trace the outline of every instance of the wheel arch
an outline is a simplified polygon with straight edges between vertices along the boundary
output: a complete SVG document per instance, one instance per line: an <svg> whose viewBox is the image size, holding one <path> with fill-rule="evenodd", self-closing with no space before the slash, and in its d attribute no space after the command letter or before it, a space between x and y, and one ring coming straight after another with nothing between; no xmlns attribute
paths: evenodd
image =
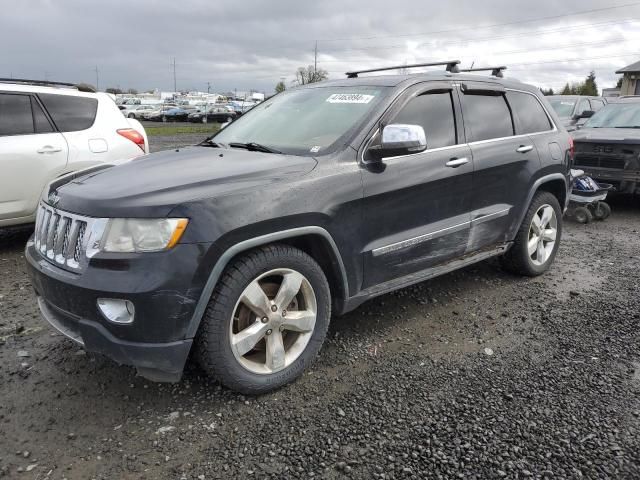
<svg viewBox="0 0 640 480"><path fill-rule="evenodd" d="M186 338L193 338L196 334L210 298L219 279L227 265L239 256L251 250L275 243L287 244L300 249L312 257L324 271L330 286L333 301L344 302L348 295L348 283L346 271L342 258L335 242L329 232L320 226L305 226L272 233L245 240L237 243L223 252L213 267L195 309L186 332Z"/></svg>
<svg viewBox="0 0 640 480"><path fill-rule="evenodd" d="M559 201L561 209L564 211L568 196L567 187L567 178L563 174L558 172L542 176L536 180L530 188L525 202L522 207L517 221L513 226L511 237L514 237L522 222L527 212L533 198L536 193L540 191L546 191L552 193Z"/></svg>

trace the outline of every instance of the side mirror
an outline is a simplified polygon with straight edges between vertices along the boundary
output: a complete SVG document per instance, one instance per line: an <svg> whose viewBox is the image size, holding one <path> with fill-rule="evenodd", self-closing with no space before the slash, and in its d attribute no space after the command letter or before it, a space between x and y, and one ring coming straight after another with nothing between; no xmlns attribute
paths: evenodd
<svg viewBox="0 0 640 480"><path fill-rule="evenodd" d="M580 114L576 115L575 118L576 120L583 119L587 119L591 117L595 114L595 111L589 110L585 110Z"/></svg>
<svg viewBox="0 0 640 480"><path fill-rule="evenodd" d="M386 157L404 155L421 152L427 148L426 137L423 127L419 125L399 124L392 124L384 127L382 133L382 139L380 144L370 148L369 152L374 158L379 159Z"/></svg>

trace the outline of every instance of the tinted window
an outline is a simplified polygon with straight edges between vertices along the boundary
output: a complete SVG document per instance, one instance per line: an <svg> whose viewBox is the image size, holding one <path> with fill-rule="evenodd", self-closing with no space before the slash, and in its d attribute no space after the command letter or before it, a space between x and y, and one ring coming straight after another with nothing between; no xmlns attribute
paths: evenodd
<svg viewBox="0 0 640 480"><path fill-rule="evenodd" d="M494 138L498 138L512 136L514 132L512 120L509 108L503 95L465 94L463 98L464 117L465 125L470 131L471 141L479 141Z"/></svg>
<svg viewBox="0 0 640 480"><path fill-rule="evenodd" d="M409 101L394 119L392 123L419 125L423 127L426 135L427 144L427 148L432 149L456 144L456 128L451 93L442 93L424 94L416 97Z"/></svg>
<svg viewBox="0 0 640 480"><path fill-rule="evenodd" d="M547 131L551 129L551 125L547 115L540 103L533 95L517 92L507 92L507 98L515 118L517 119L517 127L516 129L518 134L524 134Z"/></svg>
<svg viewBox="0 0 640 480"><path fill-rule="evenodd" d="M21 135L34 133L33 120L31 110L30 97L26 95L0 94L0 136Z"/></svg>
<svg viewBox="0 0 640 480"><path fill-rule="evenodd" d="M35 98L32 98L31 101L35 131L38 133L47 133L55 131L52 126L41 107Z"/></svg>
<svg viewBox="0 0 640 480"><path fill-rule="evenodd" d="M46 94L38 94L48 112L59 129L64 132L84 130L90 128L94 123L97 111L98 101L92 98L80 97L66 95Z"/></svg>

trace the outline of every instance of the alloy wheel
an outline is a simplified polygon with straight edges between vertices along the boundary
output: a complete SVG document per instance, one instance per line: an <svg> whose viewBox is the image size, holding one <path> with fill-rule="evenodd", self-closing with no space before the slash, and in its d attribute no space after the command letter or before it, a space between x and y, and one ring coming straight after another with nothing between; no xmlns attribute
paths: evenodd
<svg viewBox="0 0 640 480"><path fill-rule="evenodd" d="M229 340L234 356L245 369L257 374L270 374L283 370L294 362L304 351L313 334L317 315L317 307L316 296L310 283L300 272L283 268L269 271L252 280L240 296L231 319Z"/></svg>
<svg viewBox="0 0 640 480"><path fill-rule="evenodd" d="M527 249L529 257L534 265L540 266L547 262L551 256L556 242L558 223L557 217L554 208L547 204L543 204L536 212L533 217L529 230Z"/></svg>

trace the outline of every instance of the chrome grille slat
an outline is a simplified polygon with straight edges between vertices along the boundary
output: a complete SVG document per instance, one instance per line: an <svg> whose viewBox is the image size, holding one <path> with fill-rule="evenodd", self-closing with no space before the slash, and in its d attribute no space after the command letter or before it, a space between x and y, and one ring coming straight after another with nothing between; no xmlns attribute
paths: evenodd
<svg viewBox="0 0 640 480"><path fill-rule="evenodd" d="M86 251L86 243L90 237L87 233L103 219L95 219L61 211L43 203L39 207L36 218L36 225L34 239L36 248L49 262L71 271L80 271L87 262ZM91 230L92 234L97 233Z"/></svg>

